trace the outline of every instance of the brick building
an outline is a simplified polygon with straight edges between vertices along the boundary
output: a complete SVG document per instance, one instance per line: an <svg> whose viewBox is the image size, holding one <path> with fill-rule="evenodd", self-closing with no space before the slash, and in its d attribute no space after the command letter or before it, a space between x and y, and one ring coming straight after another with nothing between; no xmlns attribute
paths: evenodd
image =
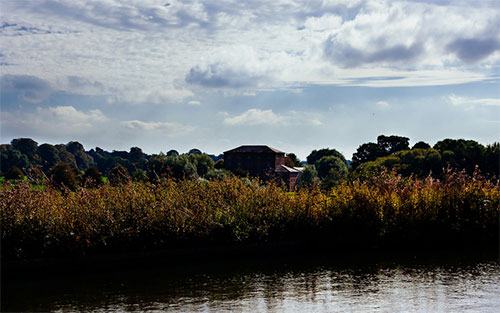
<svg viewBox="0 0 500 313"><path fill-rule="evenodd" d="M267 180L275 178L280 178L284 180L290 190L294 189L302 172L302 168L296 167L289 167L284 165L285 153L271 147L263 145L246 145L224 152L224 167L232 172L245 171L251 176L258 177L264 180Z"/></svg>

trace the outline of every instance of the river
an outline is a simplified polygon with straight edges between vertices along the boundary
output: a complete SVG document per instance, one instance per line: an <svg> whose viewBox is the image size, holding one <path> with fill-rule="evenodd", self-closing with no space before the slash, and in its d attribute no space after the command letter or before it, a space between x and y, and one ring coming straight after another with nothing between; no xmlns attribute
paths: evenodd
<svg viewBox="0 0 500 313"><path fill-rule="evenodd" d="M161 261L149 266L108 267L104 270L94 271L75 268L69 272L41 273L2 280L2 312L12 311L61 312L293 312L497 312L500 307L500 266L497 255L467 253L459 255L438 256L379 256L359 255L336 257L301 256L233 258L229 257L225 261L199 259L187 263L162 265Z"/></svg>

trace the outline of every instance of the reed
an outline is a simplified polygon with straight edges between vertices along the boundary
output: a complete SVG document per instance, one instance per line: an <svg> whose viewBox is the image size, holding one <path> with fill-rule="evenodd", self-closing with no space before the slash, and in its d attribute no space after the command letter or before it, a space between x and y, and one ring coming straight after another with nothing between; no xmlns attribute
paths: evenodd
<svg viewBox="0 0 500 313"><path fill-rule="evenodd" d="M2 183L0 190L1 253L3 259L11 259L94 254L104 252L129 251L183 247L293 241L309 242L329 249L349 245L388 245L396 248L413 244L430 245L438 243L459 245L464 243L479 244L498 240L500 197L500 185L478 175L468 176L463 172L457 173L447 172L442 180L432 179L404 178L393 173L385 172L365 180L344 181L327 190L303 189L290 193L275 184L235 178L229 178L218 181L184 180L163 180L157 183L132 183L116 186L107 185L64 192L51 187L35 188L25 181L17 184Z"/></svg>

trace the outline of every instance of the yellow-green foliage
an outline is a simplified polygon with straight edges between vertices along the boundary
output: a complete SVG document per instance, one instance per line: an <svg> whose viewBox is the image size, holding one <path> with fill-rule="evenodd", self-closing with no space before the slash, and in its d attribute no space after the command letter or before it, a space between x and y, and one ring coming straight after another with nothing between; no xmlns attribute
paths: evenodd
<svg viewBox="0 0 500 313"><path fill-rule="evenodd" d="M245 243L287 240L302 240L331 245L368 243L372 242L402 244L421 241L425 243L437 240L460 241L465 239L482 241L494 240L498 234L498 217L500 205L500 187L480 177L469 177L461 173L448 173L442 181L431 178L424 179L402 178L392 173L383 173L364 181L345 181L327 191L303 189L292 194L273 184L229 178L218 181L186 180L164 180L157 183L133 183L115 186L105 185L92 189L83 188L74 192L62 192L49 186L45 189L33 188L27 183L13 185L3 184L0 190L2 257L9 258L89 254L101 251L122 251L178 247L206 244Z"/></svg>

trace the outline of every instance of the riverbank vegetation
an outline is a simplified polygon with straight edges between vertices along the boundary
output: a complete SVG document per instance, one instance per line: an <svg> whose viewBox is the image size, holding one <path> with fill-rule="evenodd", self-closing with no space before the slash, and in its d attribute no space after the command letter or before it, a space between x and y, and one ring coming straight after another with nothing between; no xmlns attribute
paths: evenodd
<svg viewBox="0 0 500 313"><path fill-rule="evenodd" d="M292 193L275 183L235 177L224 177L212 180L159 178L155 182L126 180L116 184L99 184L77 189L59 188L49 184L41 188L27 182L5 183L0 186L0 214L2 259L11 259L89 255L103 253L223 245L265 244L275 242L300 242L318 246L328 251L347 246L360 247L379 245L397 249L414 245L426 246L445 245L486 245L498 242L500 199L500 184L477 173L469 175L464 171L456 172L450 170L444 172L439 179L428 176L424 178L403 176L393 171L384 171L368 178L340 180L329 189L312 186L302 188Z"/></svg>

